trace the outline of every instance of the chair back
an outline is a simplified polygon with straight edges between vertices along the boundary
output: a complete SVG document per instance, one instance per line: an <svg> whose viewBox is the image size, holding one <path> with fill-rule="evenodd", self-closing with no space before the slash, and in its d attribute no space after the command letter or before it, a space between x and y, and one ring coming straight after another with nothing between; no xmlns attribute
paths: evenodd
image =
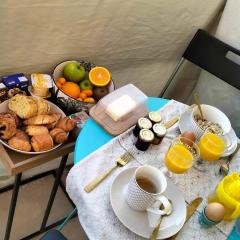
<svg viewBox="0 0 240 240"><path fill-rule="evenodd" d="M220 109L227 114L231 121L233 127L239 138L240 136L240 58L240 51L232 47L207 33L206 31L199 29L189 44L182 56L182 58L167 83L160 96L164 98L173 99L189 104L193 103L193 94L197 92L199 95L202 103L212 105Z"/></svg>

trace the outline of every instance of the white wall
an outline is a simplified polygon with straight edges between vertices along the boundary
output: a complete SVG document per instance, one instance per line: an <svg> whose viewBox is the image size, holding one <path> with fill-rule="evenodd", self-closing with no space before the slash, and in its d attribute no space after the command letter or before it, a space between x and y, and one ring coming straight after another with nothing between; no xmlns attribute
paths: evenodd
<svg viewBox="0 0 240 240"><path fill-rule="evenodd" d="M0 7L0 73L2 74L19 71L31 72L48 71L58 62L67 59L88 59L99 65L105 65L112 71L113 77L118 86L130 82L134 83L149 95L157 95L195 32L199 28L205 28L219 12L224 0L144 0L87 0L1 0Z"/></svg>

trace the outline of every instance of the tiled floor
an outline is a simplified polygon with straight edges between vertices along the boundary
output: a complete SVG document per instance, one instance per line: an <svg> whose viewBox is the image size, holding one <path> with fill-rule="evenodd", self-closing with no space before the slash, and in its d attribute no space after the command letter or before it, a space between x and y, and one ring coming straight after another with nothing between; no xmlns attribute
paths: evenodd
<svg viewBox="0 0 240 240"><path fill-rule="evenodd" d="M39 229L41 222L48 200L49 196L52 186L54 178L51 175L46 177L38 180L25 185L21 186L20 190L15 214L11 236L10 240L18 240L23 237ZM65 217L72 209L72 207L66 198L64 194L61 189L59 189L56 196L55 200L48 223L52 223L60 219ZM83 240L87 239L87 238L77 218L75 218L68 222L68 223L64 228L62 232L69 240ZM0 194L0 239L3 239L11 195L11 191L10 191ZM37 237L33 239L36 240L41 237Z"/></svg>

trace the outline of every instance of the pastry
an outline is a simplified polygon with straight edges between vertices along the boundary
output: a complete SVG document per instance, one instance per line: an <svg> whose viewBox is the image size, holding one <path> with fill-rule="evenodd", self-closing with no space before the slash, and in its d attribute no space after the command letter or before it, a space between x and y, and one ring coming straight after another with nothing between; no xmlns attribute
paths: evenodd
<svg viewBox="0 0 240 240"><path fill-rule="evenodd" d="M46 126L48 129L52 129L56 126L57 122L61 119L62 114L60 113L55 112L55 113L50 114L53 118L54 116L55 121L52 123L46 125Z"/></svg>
<svg viewBox="0 0 240 240"><path fill-rule="evenodd" d="M15 120L15 121L17 128L20 124L20 120L16 113L10 110L7 112L7 113L11 115Z"/></svg>
<svg viewBox="0 0 240 240"><path fill-rule="evenodd" d="M29 139L29 138L26 133L20 130L17 130L17 132L15 136L14 136L10 139L8 141L9 146L10 146L16 149L23 151L27 151L27 152L31 151L31 145Z"/></svg>
<svg viewBox="0 0 240 240"><path fill-rule="evenodd" d="M49 113L51 108L49 103L41 99L37 99L38 113L36 114L40 115L47 114Z"/></svg>
<svg viewBox="0 0 240 240"><path fill-rule="evenodd" d="M51 130L50 133L50 134L53 139L55 143L59 144L65 142L67 139L67 135L65 131L59 128L55 128Z"/></svg>
<svg viewBox="0 0 240 240"><path fill-rule="evenodd" d="M17 128L15 120L10 114L1 114L0 117L0 138L3 139L7 140L14 136L16 134Z"/></svg>
<svg viewBox="0 0 240 240"><path fill-rule="evenodd" d="M47 114L43 115L38 115L34 117L28 119L24 121L24 124L27 125L44 125L53 123L55 120L56 119L52 116L50 115L46 115Z"/></svg>
<svg viewBox="0 0 240 240"><path fill-rule="evenodd" d="M48 127L43 126L29 125L25 128L27 129L25 130L28 135L33 136L37 135L48 134L49 132L47 128Z"/></svg>
<svg viewBox="0 0 240 240"><path fill-rule="evenodd" d="M20 138L27 141L30 141L29 136L23 131L19 129L18 128L14 137Z"/></svg>
<svg viewBox="0 0 240 240"><path fill-rule="evenodd" d="M16 113L19 117L23 119L27 119L37 115L38 111L37 103L32 98L21 94L17 94L9 100L8 105L9 109Z"/></svg>
<svg viewBox="0 0 240 240"><path fill-rule="evenodd" d="M72 130L76 127L77 124L75 120L69 118L69 117L65 117L59 121L56 126L58 128L60 128L66 132L68 132Z"/></svg>
<svg viewBox="0 0 240 240"><path fill-rule="evenodd" d="M53 148L54 146L52 136L51 138L50 134L44 134L40 135L37 135L32 137L31 139L31 143L32 147L35 152L40 152L49 150Z"/></svg>

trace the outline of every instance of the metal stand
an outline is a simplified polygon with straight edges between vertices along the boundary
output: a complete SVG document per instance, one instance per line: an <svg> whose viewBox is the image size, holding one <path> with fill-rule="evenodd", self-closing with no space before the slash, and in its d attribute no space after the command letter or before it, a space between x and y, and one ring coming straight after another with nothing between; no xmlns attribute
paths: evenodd
<svg viewBox="0 0 240 240"><path fill-rule="evenodd" d="M50 196L47 207L45 211L45 212L40 230L29 235L21 239L21 240L25 240L32 239L32 238L61 224L65 219L65 218L62 219L48 226L46 226L49 215L58 189L58 186L60 186L64 193L67 198L73 207L74 208L75 208L74 204L69 197L65 189L65 187L61 180L62 175L64 170L65 169L68 157L68 154L62 157L59 167L56 171L54 170L49 171L35 176L29 179L21 181L21 179L22 173L19 173L19 174L15 176L15 182L13 186L10 186L6 187L7 188L0 189L0 193L8 191L12 189L12 187L13 187L12 197L9 211L8 218L5 235L4 240L9 240L11 231L14 214L17 201L18 193L20 186L49 175L53 175L55 179L53 187ZM76 214L71 217L72 219L78 215Z"/></svg>
<svg viewBox="0 0 240 240"><path fill-rule="evenodd" d="M15 176L15 182L14 184L12 196L10 205L8 217L6 229L4 240L8 240L10 239L10 235L12 226L13 220L14 215L17 201L18 194L21 180L22 173L20 173Z"/></svg>
<svg viewBox="0 0 240 240"><path fill-rule="evenodd" d="M44 230L46 226L49 215L54 201L59 184L65 167L67 162L68 156L68 154L62 157L59 167L57 171L57 175L55 179L53 187L51 193L48 203L45 213L40 230L40 231L44 231Z"/></svg>

